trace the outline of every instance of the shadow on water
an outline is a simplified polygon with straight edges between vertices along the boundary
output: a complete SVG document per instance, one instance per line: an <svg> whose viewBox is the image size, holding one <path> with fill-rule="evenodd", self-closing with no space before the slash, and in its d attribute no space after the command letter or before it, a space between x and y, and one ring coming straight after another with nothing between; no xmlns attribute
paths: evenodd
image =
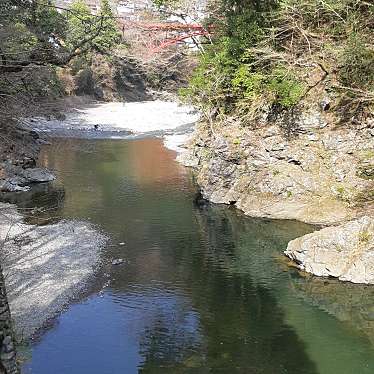
<svg viewBox="0 0 374 374"><path fill-rule="evenodd" d="M64 188L50 183L43 183L32 185L30 190L26 192L17 192L0 194L0 201L11 203L17 205L18 209L26 218L26 223L37 224L49 224L58 221L61 216L64 204L65 192Z"/></svg>
<svg viewBox="0 0 374 374"><path fill-rule="evenodd" d="M102 254L103 261L110 264L113 258L125 258L124 265L107 267L110 284L101 291L72 306L58 318L58 324L32 347L32 359L24 365L24 373L54 374L192 373L333 374L372 373L374 366L373 347L363 332L365 327L357 328L349 311L342 319L329 307L339 301L311 286L310 281L284 266L281 253L288 241L315 229L300 222L251 219L228 207L210 205L196 197L197 189L190 171L174 162L174 153L163 148L160 140L150 139L127 141L60 139L55 141L53 148L45 148L41 163L58 171L59 181L55 186L64 185L65 193L60 213L65 218L88 219L98 225L112 237L112 244ZM357 294L357 288L351 288L350 294Z"/></svg>

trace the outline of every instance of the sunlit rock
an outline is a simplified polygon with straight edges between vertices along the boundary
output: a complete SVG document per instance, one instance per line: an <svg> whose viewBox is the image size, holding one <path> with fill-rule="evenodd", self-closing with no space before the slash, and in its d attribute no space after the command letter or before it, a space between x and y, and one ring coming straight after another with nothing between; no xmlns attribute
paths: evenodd
<svg viewBox="0 0 374 374"><path fill-rule="evenodd" d="M291 241L288 245L285 254L297 263L297 265L300 269L318 276L334 277L344 281L348 281L356 283L374 284L374 219L370 217L366 216L335 227L329 227L301 237Z"/></svg>

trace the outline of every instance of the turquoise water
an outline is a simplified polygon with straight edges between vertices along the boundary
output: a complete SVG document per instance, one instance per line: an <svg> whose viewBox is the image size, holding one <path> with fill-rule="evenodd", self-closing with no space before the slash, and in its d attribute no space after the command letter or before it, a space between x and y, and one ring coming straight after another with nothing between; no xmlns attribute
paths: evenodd
<svg viewBox="0 0 374 374"><path fill-rule="evenodd" d="M36 193L26 205L48 206L48 217L86 219L96 224L111 237L111 243L102 253L103 267L94 282L81 300L72 304L31 346L31 359L23 364L23 373L48 374L216 373L221 374L246 373L283 374L365 374L374 372L374 326L369 313L374 306L373 290L369 287L347 285L332 281L304 277L286 265L282 253L289 240L316 229L298 222L251 219L230 207L195 203L197 188L191 171L174 162L175 153L165 149L158 139L111 140L55 139L52 146L44 148L40 162L58 172L58 182L46 195ZM124 258L125 264L117 266L111 265L112 258Z"/></svg>

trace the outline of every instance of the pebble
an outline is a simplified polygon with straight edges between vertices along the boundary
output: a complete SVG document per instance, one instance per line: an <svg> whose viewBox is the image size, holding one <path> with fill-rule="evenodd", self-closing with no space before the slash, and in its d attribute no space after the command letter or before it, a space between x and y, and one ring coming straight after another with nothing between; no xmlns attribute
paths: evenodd
<svg viewBox="0 0 374 374"><path fill-rule="evenodd" d="M112 260L112 265L119 265L123 263L125 261L121 258L117 259Z"/></svg>

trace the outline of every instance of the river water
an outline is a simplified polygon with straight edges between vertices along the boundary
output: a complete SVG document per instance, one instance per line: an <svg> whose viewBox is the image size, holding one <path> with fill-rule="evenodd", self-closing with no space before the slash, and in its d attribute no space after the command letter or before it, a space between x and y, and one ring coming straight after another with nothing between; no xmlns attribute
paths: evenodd
<svg viewBox="0 0 374 374"><path fill-rule="evenodd" d="M366 287L347 285L332 281L305 277L286 265L282 253L289 240L314 230L313 226L291 221L276 221L247 218L231 207L206 204L196 200L197 187L192 172L175 161L175 152L166 149L160 139L146 138L117 140L99 139L58 138L42 150L41 163L57 171L58 179L48 195L36 196L32 202L49 207L48 216L89 220L110 236L111 242L102 253L102 266L91 286L80 299L68 307L31 346L31 358L23 363L23 374L115 374L150 373L283 374L365 374L374 372L373 319L370 313L373 303L367 301L372 291ZM363 300L369 303L364 311L356 304ZM124 259L121 265L112 265L112 259Z"/></svg>

